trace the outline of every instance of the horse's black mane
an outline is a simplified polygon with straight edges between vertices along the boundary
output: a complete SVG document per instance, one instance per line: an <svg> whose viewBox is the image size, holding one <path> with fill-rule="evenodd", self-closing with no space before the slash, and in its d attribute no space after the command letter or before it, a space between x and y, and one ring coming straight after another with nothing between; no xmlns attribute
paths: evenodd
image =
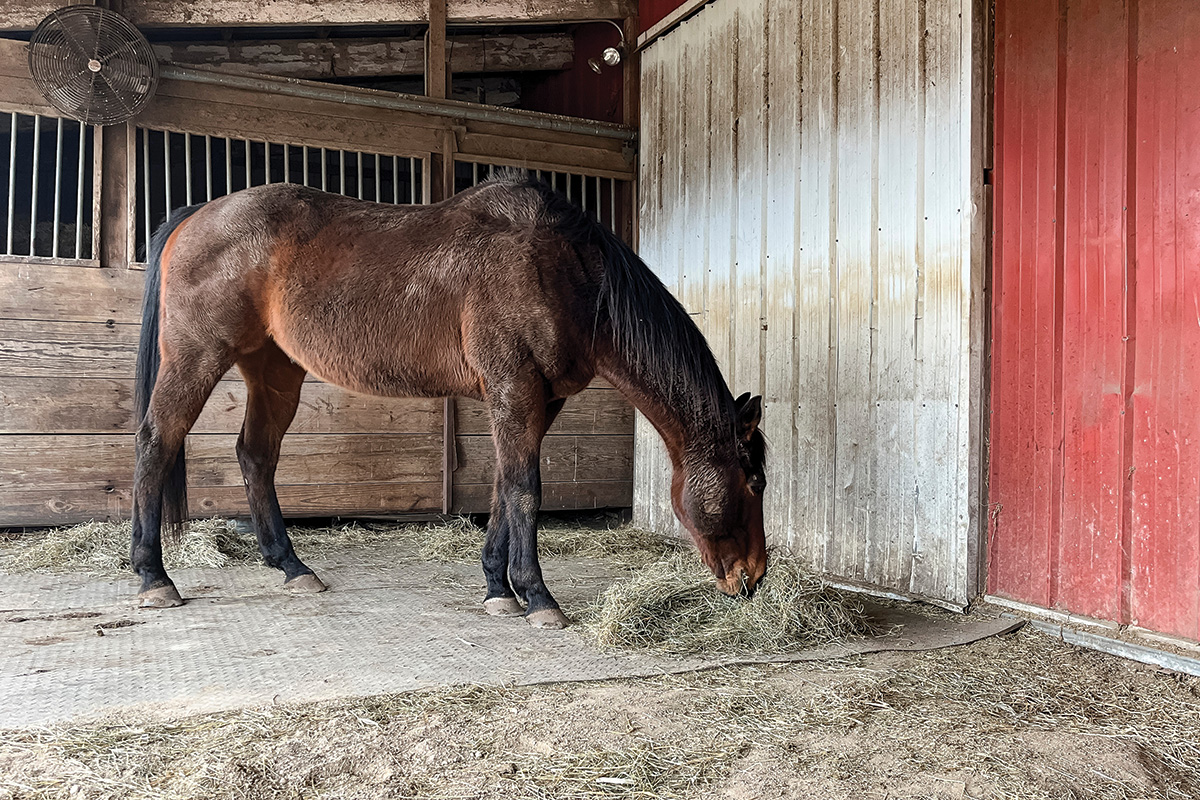
<svg viewBox="0 0 1200 800"><path fill-rule="evenodd" d="M594 247L599 253L605 269L598 300L598 323L607 320L616 352L663 395L661 399L701 425L708 421L732 432L736 416L733 397L705 338L682 305L632 249L608 229L547 184L520 170L501 170L487 183L504 184L537 192L545 220L573 244L582 256Z"/></svg>

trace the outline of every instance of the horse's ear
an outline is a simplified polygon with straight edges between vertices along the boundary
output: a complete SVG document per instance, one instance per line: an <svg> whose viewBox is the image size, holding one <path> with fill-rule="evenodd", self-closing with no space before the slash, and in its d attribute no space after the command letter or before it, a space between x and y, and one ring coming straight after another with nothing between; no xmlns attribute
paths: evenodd
<svg viewBox="0 0 1200 800"><path fill-rule="evenodd" d="M738 435L742 441L748 441L760 423L762 415L762 400L761 396L750 397L748 392L737 400L738 414Z"/></svg>

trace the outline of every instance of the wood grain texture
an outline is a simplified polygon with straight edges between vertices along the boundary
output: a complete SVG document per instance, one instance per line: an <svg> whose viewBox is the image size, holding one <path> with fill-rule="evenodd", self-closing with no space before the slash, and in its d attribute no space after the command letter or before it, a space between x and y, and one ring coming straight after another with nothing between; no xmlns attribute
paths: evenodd
<svg viewBox="0 0 1200 800"><path fill-rule="evenodd" d="M284 438L276 476L276 485L315 485L328 482L345 483L408 483L440 481L442 456L440 433L417 434L289 435ZM242 477L235 453L236 435L199 434L189 436L187 446L189 484L197 486L242 486Z"/></svg>
<svg viewBox="0 0 1200 800"><path fill-rule="evenodd" d="M271 0L257 4L248 4L239 0L198 0L194 2L175 0L125 0L121 6L122 13L138 26L184 26L237 27L267 25L355 25L423 23L427 20L427 0L367 0L350 4L335 4L319 0ZM637 13L635 0L447 0L450 22L508 22L601 19L620 19ZM0 5L0 30L31 30L48 14L62 5L56 0L4 0Z"/></svg>
<svg viewBox="0 0 1200 800"><path fill-rule="evenodd" d="M19 376L50 377L73 376L86 377L132 378L139 326L121 323L114 324L9 320L0 319L0 378Z"/></svg>
<svg viewBox="0 0 1200 800"><path fill-rule="evenodd" d="M550 435L574 434L581 435L599 434L616 435L632 435L634 412L632 406L617 392L610 388L590 388L568 399L549 431ZM486 407L482 402L460 398L456 401L457 409L455 427L459 436L478 435L490 435L490 422Z"/></svg>
<svg viewBox="0 0 1200 800"><path fill-rule="evenodd" d="M341 39L181 42L154 43L154 50L159 59L180 66L203 66L246 74L264 74L305 79L422 75L425 44L421 38L408 39ZM485 73L560 70L570 67L574 56L574 40L569 35L558 33L528 33L523 34L452 36L446 40L453 72Z"/></svg>
<svg viewBox="0 0 1200 800"><path fill-rule="evenodd" d="M141 314L142 272L119 269L97 269L85 266L48 263L27 264L0 261L0 318L11 320L42 320L58 322L100 322L139 323Z"/></svg>
<svg viewBox="0 0 1200 800"><path fill-rule="evenodd" d="M542 482L587 482L619 479L629 474L632 467L633 451L633 439L626 435L597 435L589 436L554 435L544 438L540 464ZM457 438L457 468L454 474L455 485L491 483L495 464L495 448L490 436L467 436Z"/></svg>
<svg viewBox="0 0 1200 800"><path fill-rule="evenodd" d="M609 481L569 482L543 482L542 487L542 511L555 511L629 507L632 502L632 481L613 480ZM487 513L490 509L493 488L491 484L456 484L452 513Z"/></svg>

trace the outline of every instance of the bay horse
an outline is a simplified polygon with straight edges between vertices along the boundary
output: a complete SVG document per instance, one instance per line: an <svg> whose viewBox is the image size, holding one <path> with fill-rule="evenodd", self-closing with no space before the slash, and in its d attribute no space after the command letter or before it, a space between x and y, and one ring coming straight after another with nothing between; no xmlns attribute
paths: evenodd
<svg viewBox="0 0 1200 800"><path fill-rule="evenodd" d="M140 606L159 609L183 603L162 562L161 528L186 521L186 474L181 445L219 379L236 364L247 386L246 414L236 447L256 534L265 563L283 571L287 588L319 593L326 585L297 557L286 531L273 483L282 439L294 416L306 373L355 392L388 397L468 396L486 402L497 456L493 497L482 556L488 614L525 617L535 627L559 628L567 621L544 583L536 551L537 514L541 503L540 443L566 400L601 375L644 413L665 441L674 469L671 490L673 507L724 593L750 594L767 568L761 501L765 480L760 397L733 397L701 332L677 300L627 245L549 186L512 171L437 204L404 206L371 203L287 183L254 187L174 212L151 238L135 379L137 427L131 562L141 579Z"/></svg>

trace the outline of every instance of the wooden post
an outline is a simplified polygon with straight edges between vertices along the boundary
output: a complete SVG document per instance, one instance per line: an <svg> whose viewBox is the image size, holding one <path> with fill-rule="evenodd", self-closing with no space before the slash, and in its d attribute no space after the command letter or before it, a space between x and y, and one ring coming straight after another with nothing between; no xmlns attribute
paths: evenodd
<svg viewBox="0 0 1200 800"><path fill-rule="evenodd" d="M442 514L450 514L454 506L453 476L457 466L457 442L455 425L456 411L456 398L452 396L444 398L443 415L443 483ZM454 130L448 129L443 132L443 144L441 154L440 181L435 182L434 201L442 201L454 195L454 174L455 154L457 150L457 138Z"/></svg>
<svg viewBox="0 0 1200 800"><path fill-rule="evenodd" d="M425 92L427 96L442 99L448 97L448 88L449 78L446 53L446 0L429 0L428 9L429 24L426 41L425 78Z"/></svg>
<svg viewBox="0 0 1200 800"><path fill-rule="evenodd" d="M623 19L623 29L626 51L623 63L623 98L622 121L624 125L636 128L640 127L640 54L636 46L639 30L639 17L634 15ZM635 166L635 177L622 192L622 199L628 210L623 238L636 250L638 246L638 205L639 179L638 158L635 150L634 158Z"/></svg>
<svg viewBox="0 0 1200 800"><path fill-rule="evenodd" d="M101 267L123 269L127 268L130 261L128 247L130 226L128 181L131 147L129 141L132 129L128 124L102 127L100 157L102 166L100 203L101 209L99 239L100 246L99 257Z"/></svg>

